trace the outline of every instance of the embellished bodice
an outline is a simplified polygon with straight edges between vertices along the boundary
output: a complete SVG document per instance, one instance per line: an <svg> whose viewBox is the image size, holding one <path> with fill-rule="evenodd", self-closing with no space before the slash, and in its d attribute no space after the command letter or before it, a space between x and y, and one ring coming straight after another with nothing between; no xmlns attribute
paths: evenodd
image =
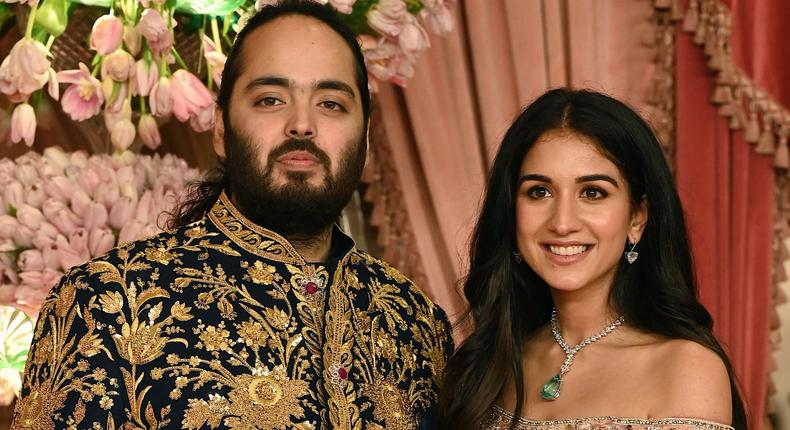
<svg viewBox="0 0 790 430"><path fill-rule="evenodd" d="M682 418L642 419L618 417L599 417L542 421L528 419L520 417L516 419L515 430L734 430L730 426L698 419ZM495 405L491 409L481 424L481 430L504 430L509 428L513 414Z"/></svg>
<svg viewBox="0 0 790 430"><path fill-rule="evenodd" d="M332 264L308 264L285 239L246 220L223 194L207 216L188 226L141 241L129 243L66 274L49 295L40 313L13 428L192 429L416 429L421 416L436 404L439 382L446 359L453 351L448 318L398 271L359 250L338 229L334 232L339 250Z"/></svg>

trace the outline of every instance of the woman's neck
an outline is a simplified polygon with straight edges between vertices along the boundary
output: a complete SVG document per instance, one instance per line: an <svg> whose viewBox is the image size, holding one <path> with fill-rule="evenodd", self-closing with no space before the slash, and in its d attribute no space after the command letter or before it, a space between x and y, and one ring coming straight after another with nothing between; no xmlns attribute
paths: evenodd
<svg viewBox="0 0 790 430"><path fill-rule="evenodd" d="M576 345L588 337L598 333L620 316L613 310L609 302L608 291L602 291L595 294L588 294L582 291L559 291L553 290L552 294L557 312L557 316L560 332L565 341L572 347Z"/></svg>

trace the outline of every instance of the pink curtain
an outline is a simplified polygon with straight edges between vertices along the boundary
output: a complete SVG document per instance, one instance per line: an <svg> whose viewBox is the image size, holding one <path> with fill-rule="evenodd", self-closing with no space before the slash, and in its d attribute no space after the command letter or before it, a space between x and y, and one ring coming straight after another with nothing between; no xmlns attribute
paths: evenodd
<svg viewBox="0 0 790 430"><path fill-rule="evenodd" d="M687 213L698 273L701 298L713 315L716 334L730 354L747 404L752 428L762 428L765 410L769 346L768 340L771 311L773 210L774 206L774 156L757 155L753 146L745 141L743 132L731 129L727 118L720 115L711 99L716 83L716 75L711 71L702 47L693 43L693 35L679 31L677 46L677 181ZM786 83L790 60L780 52L784 37L782 29L790 19L790 4L783 0L748 1L732 0L724 4L732 11L732 61L759 87L784 106L790 106L790 87Z"/></svg>

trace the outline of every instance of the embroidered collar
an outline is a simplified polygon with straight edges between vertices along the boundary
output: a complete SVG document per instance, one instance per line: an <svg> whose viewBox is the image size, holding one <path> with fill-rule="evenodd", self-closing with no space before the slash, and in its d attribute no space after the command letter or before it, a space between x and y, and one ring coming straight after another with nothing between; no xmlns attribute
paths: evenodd
<svg viewBox="0 0 790 430"><path fill-rule="evenodd" d="M298 265L303 265L307 262L286 239L274 231L261 227L244 216L232 203L224 190L209 212L208 217L228 238L249 252L264 258L284 263ZM333 255L337 255L335 246L342 249L342 256L347 254L355 248L353 240L342 232L336 225L333 231L333 249L329 252Z"/></svg>

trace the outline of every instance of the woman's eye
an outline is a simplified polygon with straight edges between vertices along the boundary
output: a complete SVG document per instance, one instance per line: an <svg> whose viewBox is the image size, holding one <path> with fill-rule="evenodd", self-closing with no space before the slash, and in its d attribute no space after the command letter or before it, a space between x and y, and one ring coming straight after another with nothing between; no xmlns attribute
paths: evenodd
<svg viewBox="0 0 790 430"><path fill-rule="evenodd" d="M593 187L591 188L587 188L582 191L582 197L591 200L596 200L601 199L607 196L606 192L598 188Z"/></svg>
<svg viewBox="0 0 790 430"><path fill-rule="evenodd" d="M541 199L546 198L551 196L550 191L546 188L542 186L536 186L531 188L527 191L527 195L531 198L536 199Z"/></svg>

